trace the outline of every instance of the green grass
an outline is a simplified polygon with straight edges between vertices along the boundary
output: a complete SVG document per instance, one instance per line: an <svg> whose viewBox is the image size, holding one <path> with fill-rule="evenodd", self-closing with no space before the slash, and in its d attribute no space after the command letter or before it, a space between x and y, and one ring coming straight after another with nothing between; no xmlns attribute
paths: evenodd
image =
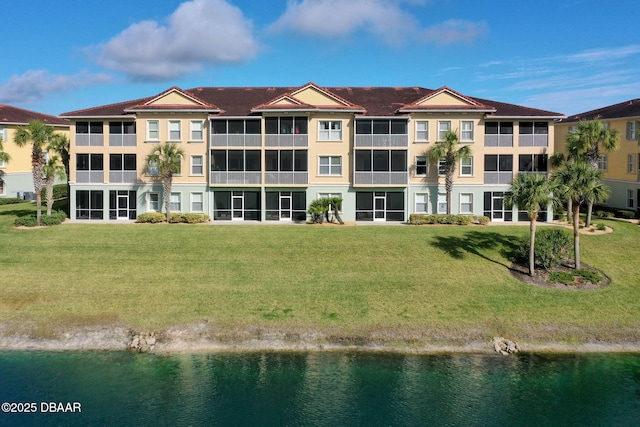
<svg viewBox="0 0 640 427"><path fill-rule="evenodd" d="M592 291L565 291L539 288L523 284L512 277L507 268L514 242L528 233L528 226L355 226L119 224L70 224L27 230L12 227L16 216L33 213L32 203L0 206L0 332L51 336L69 328L107 326L160 330L172 326L206 323L208 334L229 338L252 336L274 331L292 335L317 333L338 341L431 342L458 343L501 335L517 340L578 342L599 340L610 341L640 340L640 280L637 273L640 248L640 226L621 221L603 220L615 233L597 236L581 235L582 261L605 272L613 281L609 287Z"/></svg>

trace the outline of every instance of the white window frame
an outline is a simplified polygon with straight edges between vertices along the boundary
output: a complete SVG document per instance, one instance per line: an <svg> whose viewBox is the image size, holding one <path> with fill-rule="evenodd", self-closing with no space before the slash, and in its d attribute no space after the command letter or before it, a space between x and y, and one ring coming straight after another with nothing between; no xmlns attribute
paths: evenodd
<svg viewBox="0 0 640 427"><path fill-rule="evenodd" d="M597 162L598 162L598 170L604 171L608 171L608 155L605 154L601 156L600 157Z"/></svg>
<svg viewBox="0 0 640 427"><path fill-rule="evenodd" d="M447 210L447 197L446 193L438 193L437 204L437 213L440 214L446 214Z"/></svg>
<svg viewBox="0 0 640 427"><path fill-rule="evenodd" d="M443 177L446 176L446 171L444 170L445 164L445 160L444 158L440 158L439 160L438 158L438 175L439 177Z"/></svg>
<svg viewBox="0 0 640 427"><path fill-rule="evenodd" d="M180 142L181 140L182 133L181 132L181 121L179 120L169 120L167 124L167 131L168 141L175 142ZM177 138L174 136L172 136L172 132L177 132Z"/></svg>
<svg viewBox="0 0 640 427"><path fill-rule="evenodd" d="M429 193L416 193L414 196L414 211L415 213L424 214L428 213L428 209ZM419 197L424 197L424 201L419 201ZM424 205L424 209L422 211L420 205Z"/></svg>
<svg viewBox="0 0 640 427"><path fill-rule="evenodd" d="M155 142L160 140L160 129L159 120L147 120L146 123L146 140ZM156 129L151 129L151 124L155 124ZM154 137L152 136L152 132L155 132L157 135Z"/></svg>
<svg viewBox="0 0 640 427"><path fill-rule="evenodd" d="M150 212L160 212L161 210L160 193L158 192L148 192L147 195L147 211ZM157 203L157 208L154 209L152 203L154 203L153 199L152 201L153 196L154 196L158 199L154 202Z"/></svg>
<svg viewBox="0 0 640 427"><path fill-rule="evenodd" d="M429 173L429 160L428 156L420 155L422 156L415 156L415 163L414 176L419 177L423 177L428 175ZM418 159L424 159L425 166L425 173L423 174L419 174L418 171Z"/></svg>
<svg viewBox="0 0 640 427"><path fill-rule="evenodd" d="M460 176L463 177L472 177L473 175L473 157L471 156L469 157L460 159ZM467 173L464 172L465 168L469 168L469 172ZM469 162L466 165L465 162Z"/></svg>
<svg viewBox="0 0 640 427"><path fill-rule="evenodd" d="M318 176L342 176L342 156L318 156ZM323 173L323 168L328 168L328 173ZM339 164L334 164L334 159L338 160ZM323 164L323 159L326 159L327 164ZM339 167L339 171L337 173L334 169Z"/></svg>
<svg viewBox="0 0 640 427"><path fill-rule="evenodd" d="M627 189L627 208L634 209L635 209L636 205L635 194L635 190L631 189Z"/></svg>
<svg viewBox="0 0 640 427"><path fill-rule="evenodd" d="M190 175L193 176L204 176L204 159L203 155L191 155L190 158ZM198 166L203 170L199 173L195 172L194 170L194 166ZM198 165L195 164L194 161L195 158L200 158L200 164Z"/></svg>
<svg viewBox="0 0 640 427"><path fill-rule="evenodd" d="M462 214L473 214L473 193L460 193L459 197L460 201L460 211L458 211ZM469 201L466 201L462 200L466 197L470 198L467 200ZM464 208L465 205L469 205L467 209Z"/></svg>
<svg viewBox="0 0 640 427"><path fill-rule="evenodd" d="M630 174L634 174L636 170L635 165L635 154L628 154L627 157L627 173Z"/></svg>
<svg viewBox="0 0 640 427"><path fill-rule="evenodd" d="M0 195L5 195L6 190L5 186L5 182L1 177L0 180Z"/></svg>
<svg viewBox="0 0 640 427"><path fill-rule="evenodd" d="M180 192L171 192L170 199L170 207L172 212L182 212L181 197L182 193ZM174 202L174 197L177 197L177 203L175 200Z"/></svg>
<svg viewBox="0 0 640 427"><path fill-rule="evenodd" d="M461 142L473 142L474 140L474 121L473 121L464 120L459 123L461 124L460 139ZM469 129L465 129L465 126L469 126Z"/></svg>
<svg viewBox="0 0 640 427"><path fill-rule="evenodd" d="M190 120L190 142L204 142L204 122L201 120ZM199 126L199 129L196 128ZM199 137L198 135L199 132Z"/></svg>
<svg viewBox="0 0 640 427"><path fill-rule="evenodd" d="M190 204L191 208L190 212L195 212L200 213L204 212L204 193L202 192L194 192L190 193ZM202 206L198 209L195 207L195 203L198 203ZM201 201L197 201L196 202L195 197L199 196Z"/></svg>
<svg viewBox="0 0 640 427"><path fill-rule="evenodd" d="M342 193L319 192L318 192L317 197L318 199L323 198L329 198L336 197L343 198ZM343 210L342 202L338 208L338 212L341 213L343 212L342 208ZM333 208L330 204L330 210L329 214L333 213ZM344 203L344 198L343 201Z"/></svg>
<svg viewBox="0 0 640 427"><path fill-rule="evenodd" d="M444 135L449 131L451 131L452 127L451 128L452 123L450 120L448 121L438 121L438 141L444 141ZM445 125L444 127L443 129L443 125Z"/></svg>
<svg viewBox="0 0 640 427"><path fill-rule="evenodd" d="M429 122L426 120L417 120L415 123L415 142L428 142L429 138ZM424 135L424 137L421 136Z"/></svg>
<svg viewBox="0 0 640 427"><path fill-rule="evenodd" d="M342 121L338 120L320 120L318 124L318 141L342 141ZM323 126L328 126L327 128L323 128Z"/></svg>

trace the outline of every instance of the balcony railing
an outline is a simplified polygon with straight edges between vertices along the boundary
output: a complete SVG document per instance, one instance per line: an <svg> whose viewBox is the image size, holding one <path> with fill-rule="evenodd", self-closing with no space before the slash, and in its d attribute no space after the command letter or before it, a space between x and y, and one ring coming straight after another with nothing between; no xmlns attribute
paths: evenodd
<svg viewBox="0 0 640 427"><path fill-rule="evenodd" d="M260 171L214 171L210 173L210 185L244 185L249 184L253 185L262 183Z"/></svg>
<svg viewBox="0 0 640 427"><path fill-rule="evenodd" d="M308 147L308 134L265 134L265 147Z"/></svg>
<svg viewBox="0 0 640 427"><path fill-rule="evenodd" d="M356 134L355 139L354 146L359 148L368 147L402 147L404 148L409 146L409 139L408 135L402 134L386 134L382 135L362 134Z"/></svg>
<svg viewBox="0 0 640 427"><path fill-rule="evenodd" d="M260 134L211 134L210 147L260 147L262 144L262 138Z"/></svg>
<svg viewBox="0 0 640 427"><path fill-rule="evenodd" d="M76 146L104 146L104 134L75 134L75 140Z"/></svg>
<svg viewBox="0 0 640 427"><path fill-rule="evenodd" d="M548 147L548 134L519 134L519 146L524 147Z"/></svg>
<svg viewBox="0 0 640 427"><path fill-rule="evenodd" d="M484 184L510 184L513 179L513 171L491 171L489 172L484 172Z"/></svg>
<svg viewBox="0 0 640 427"><path fill-rule="evenodd" d="M100 171L76 171L76 183L104 183L104 173L101 169Z"/></svg>
<svg viewBox="0 0 640 427"><path fill-rule="evenodd" d="M132 171L126 170L128 171L109 171L109 183L135 183L137 180L137 171Z"/></svg>
<svg viewBox="0 0 640 427"><path fill-rule="evenodd" d="M128 134L120 135L116 134L114 135L109 135L109 146L136 146L136 134Z"/></svg>
<svg viewBox="0 0 640 427"><path fill-rule="evenodd" d="M489 147L513 147L513 134L484 134L484 146Z"/></svg>
<svg viewBox="0 0 640 427"><path fill-rule="evenodd" d="M404 185L408 184L408 173L403 171L404 172L354 172L354 185Z"/></svg>
<svg viewBox="0 0 640 427"><path fill-rule="evenodd" d="M268 185L308 185L308 172L290 172L292 171L284 172L267 171L265 177L265 183Z"/></svg>

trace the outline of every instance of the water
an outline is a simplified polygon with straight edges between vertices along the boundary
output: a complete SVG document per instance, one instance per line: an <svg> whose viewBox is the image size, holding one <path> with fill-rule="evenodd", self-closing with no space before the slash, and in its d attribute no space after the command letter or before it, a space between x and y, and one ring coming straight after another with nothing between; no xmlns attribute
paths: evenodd
<svg viewBox="0 0 640 427"><path fill-rule="evenodd" d="M14 426L27 425L100 426L104 425L281 426L588 426L628 426L640 424L640 355L517 355L508 357L488 355L413 355L362 353L263 353L160 356L119 352L0 352L0 402L35 403L36 413L0 413L0 425ZM74 402L81 406L81 412L53 413L49 402L63 403L63 408L73 409Z"/></svg>

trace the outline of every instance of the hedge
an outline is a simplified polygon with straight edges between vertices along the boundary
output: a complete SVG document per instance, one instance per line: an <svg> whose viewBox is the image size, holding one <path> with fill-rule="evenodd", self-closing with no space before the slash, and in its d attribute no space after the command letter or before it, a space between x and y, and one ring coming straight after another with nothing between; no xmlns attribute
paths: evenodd
<svg viewBox="0 0 640 427"><path fill-rule="evenodd" d="M53 211L51 215L41 215L41 225L44 226L58 225L62 223L67 217L64 211L58 210L60 211ZM37 221L36 214L24 216L15 219L14 224L16 226L34 227L37 225Z"/></svg>
<svg viewBox="0 0 640 427"><path fill-rule="evenodd" d="M25 200L18 198L0 198L0 205L10 204L14 204L21 203L25 202Z"/></svg>
<svg viewBox="0 0 640 427"><path fill-rule="evenodd" d="M210 218L208 215L200 213L173 213L171 217L170 223L185 223L192 224L209 222ZM166 215L158 212L148 212L150 213L139 214L136 220L137 223L160 223L166 221Z"/></svg>
<svg viewBox="0 0 640 427"><path fill-rule="evenodd" d="M444 224L461 225L476 224L485 225L489 222L489 218L485 216L455 214L411 214L409 220L409 224L415 225L432 224Z"/></svg>

